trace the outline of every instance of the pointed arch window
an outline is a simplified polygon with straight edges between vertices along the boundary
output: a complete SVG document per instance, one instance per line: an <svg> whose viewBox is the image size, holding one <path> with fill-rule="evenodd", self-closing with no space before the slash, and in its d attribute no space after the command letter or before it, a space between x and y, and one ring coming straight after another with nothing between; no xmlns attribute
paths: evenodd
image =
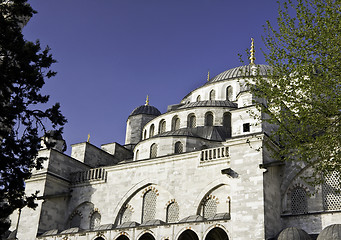
<svg viewBox="0 0 341 240"><path fill-rule="evenodd" d="M175 153L182 153L183 151L183 144L179 141L175 143Z"/></svg>
<svg viewBox="0 0 341 240"><path fill-rule="evenodd" d="M101 218L101 216L97 211L95 212L91 215L90 222L90 229L94 229L96 227L100 226Z"/></svg>
<svg viewBox="0 0 341 240"><path fill-rule="evenodd" d="M153 123L150 127L149 137L153 137L154 135L154 128L155 128Z"/></svg>
<svg viewBox="0 0 341 240"><path fill-rule="evenodd" d="M180 118L178 116L174 116L172 120L172 131L174 131L180 129Z"/></svg>
<svg viewBox="0 0 341 240"><path fill-rule="evenodd" d="M142 223L146 221L155 219L156 209L156 204L157 194L152 190L150 190L146 192L143 197L142 216Z"/></svg>
<svg viewBox="0 0 341 240"><path fill-rule="evenodd" d="M226 100L231 101L232 101L233 97L233 90L232 86L228 86L226 89Z"/></svg>
<svg viewBox="0 0 341 240"><path fill-rule="evenodd" d="M307 213L307 195L306 190L302 187L296 187L292 190L291 195L291 210L292 214L300 214Z"/></svg>
<svg viewBox="0 0 341 240"><path fill-rule="evenodd" d="M139 150L136 150L135 155L135 160L138 160L139 158Z"/></svg>
<svg viewBox="0 0 341 240"><path fill-rule="evenodd" d="M159 134L164 133L166 130L166 121L163 119L162 119L159 124Z"/></svg>
<svg viewBox="0 0 341 240"><path fill-rule="evenodd" d="M166 218L166 222L168 223L172 223L180 221L179 220L179 207L177 203L175 202L173 202L169 204L167 208Z"/></svg>
<svg viewBox="0 0 341 240"><path fill-rule="evenodd" d="M201 100L201 96L199 94L196 99L197 102L200 102Z"/></svg>
<svg viewBox="0 0 341 240"><path fill-rule="evenodd" d="M209 100L215 100L215 90L211 90L209 96Z"/></svg>
<svg viewBox="0 0 341 240"><path fill-rule="evenodd" d="M157 157L157 143L156 145L155 143L151 145L150 150L150 158L154 158Z"/></svg>
<svg viewBox="0 0 341 240"><path fill-rule="evenodd" d="M213 126L213 120L214 120L212 112L209 112L205 114L205 126Z"/></svg>
<svg viewBox="0 0 341 240"><path fill-rule="evenodd" d="M144 130L143 139L145 140L147 137L147 130Z"/></svg>
<svg viewBox="0 0 341 240"><path fill-rule="evenodd" d="M188 128L195 128L196 126L196 116L194 114L190 114L188 117Z"/></svg>

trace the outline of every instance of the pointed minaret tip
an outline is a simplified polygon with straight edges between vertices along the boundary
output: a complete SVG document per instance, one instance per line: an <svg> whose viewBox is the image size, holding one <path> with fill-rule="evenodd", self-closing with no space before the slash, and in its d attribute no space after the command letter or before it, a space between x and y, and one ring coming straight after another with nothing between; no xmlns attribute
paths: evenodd
<svg viewBox="0 0 341 240"><path fill-rule="evenodd" d="M146 106L150 105L149 104L149 95L147 95L145 105Z"/></svg>
<svg viewBox="0 0 341 240"><path fill-rule="evenodd" d="M90 143L90 134L89 132L87 139L87 143Z"/></svg>
<svg viewBox="0 0 341 240"><path fill-rule="evenodd" d="M255 39L251 38L251 42L250 57L250 65L255 65L254 60L255 62L256 57L255 59L255 53L254 40Z"/></svg>

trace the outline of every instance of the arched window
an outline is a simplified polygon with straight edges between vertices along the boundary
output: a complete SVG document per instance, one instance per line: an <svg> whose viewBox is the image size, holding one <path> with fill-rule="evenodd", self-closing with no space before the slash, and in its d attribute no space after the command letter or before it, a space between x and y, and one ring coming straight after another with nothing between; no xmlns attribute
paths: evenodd
<svg viewBox="0 0 341 240"><path fill-rule="evenodd" d="M203 217L207 219L210 218L214 217L214 216L217 212L217 204L216 200L212 198L209 198L204 202L203 207Z"/></svg>
<svg viewBox="0 0 341 240"><path fill-rule="evenodd" d="M183 144L179 141L175 143L175 153L182 153L183 151Z"/></svg>
<svg viewBox="0 0 341 240"><path fill-rule="evenodd" d="M209 100L215 100L215 90L211 90L209 96Z"/></svg>
<svg viewBox="0 0 341 240"><path fill-rule="evenodd" d="M179 120L178 116L174 116L172 120L172 131L178 130L180 127L180 118Z"/></svg>
<svg viewBox="0 0 341 240"><path fill-rule="evenodd" d="M100 226L101 219L101 215L96 211L91 215L90 222L90 229L94 229L96 227Z"/></svg>
<svg viewBox="0 0 341 240"><path fill-rule="evenodd" d="M197 102L200 102L201 100L201 96L199 94L196 99Z"/></svg>
<svg viewBox="0 0 341 240"><path fill-rule="evenodd" d="M173 223L178 221L179 219L179 207L177 203L175 202L171 203L170 203L167 208L166 218L166 222L169 223Z"/></svg>
<svg viewBox="0 0 341 240"><path fill-rule="evenodd" d="M121 224L127 222L131 221L131 217L133 213L133 211L131 207L130 206L126 206L122 209L120 221Z"/></svg>
<svg viewBox="0 0 341 240"><path fill-rule="evenodd" d="M233 97L233 90L232 86L228 86L226 89L226 100L232 101Z"/></svg>
<svg viewBox="0 0 341 240"><path fill-rule="evenodd" d="M148 138L147 137L147 130L144 130L143 140L144 139Z"/></svg>
<svg viewBox="0 0 341 240"><path fill-rule="evenodd" d="M213 114L210 112L209 112L205 114L205 126L213 126Z"/></svg>
<svg viewBox="0 0 341 240"><path fill-rule="evenodd" d="M150 126L149 137L153 137L154 135L154 124L153 124Z"/></svg>
<svg viewBox="0 0 341 240"><path fill-rule="evenodd" d="M227 112L225 114L224 112L223 119L223 125L227 133L227 137L231 137L232 128L231 125L231 113Z"/></svg>
<svg viewBox="0 0 341 240"><path fill-rule="evenodd" d="M195 128L196 126L196 116L194 114L190 114L188 117L188 128Z"/></svg>
<svg viewBox="0 0 341 240"><path fill-rule="evenodd" d="M150 158L154 158L157 157L157 146L155 143L151 145L150 150Z"/></svg>
<svg viewBox="0 0 341 240"><path fill-rule="evenodd" d="M157 194L152 190L150 190L146 192L143 197L142 216L142 223L147 221L155 219L156 209L156 204Z"/></svg>
<svg viewBox="0 0 341 240"><path fill-rule="evenodd" d="M159 134L164 133L166 130L166 121L163 119L162 119L159 124Z"/></svg>
<svg viewBox="0 0 341 240"><path fill-rule="evenodd" d="M291 210L292 214L298 214L307 213L307 194L304 188L300 187L296 187L292 190L291 195Z"/></svg>
<svg viewBox="0 0 341 240"><path fill-rule="evenodd" d="M138 160L139 158L139 150L136 150L135 155L135 160Z"/></svg>

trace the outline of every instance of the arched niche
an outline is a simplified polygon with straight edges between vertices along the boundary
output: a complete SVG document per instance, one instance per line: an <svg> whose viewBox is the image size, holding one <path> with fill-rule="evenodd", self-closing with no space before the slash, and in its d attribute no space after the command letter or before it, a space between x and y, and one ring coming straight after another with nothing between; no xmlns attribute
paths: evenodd
<svg viewBox="0 0 341 240"><path fill-rule="evenodd" d="M189 229L186 230L180 234L180 235L177 240L199 240L199 239L196 233L193 231Z"/></svg>
<svg viewBox="0 0 341 240"><path fill-rule="evenodd" d="M120 235L120 236L115 239L117 240L129 240L129 238L125 235Z"/></svg>
<svg viewBox="0 0 341 240"><path fill-rule="evenodd" d="M205 240L227 240L229 239L227 234L222 228L218 227L214 227L214 228L210 230L207 234L205 238Z"/></svg>
<svg viewBox="0 0 341 240"><path fill-rule="evenodd" d="M148 233L144 233L138 240L155 240L154 236L152 234Z"/></svg>

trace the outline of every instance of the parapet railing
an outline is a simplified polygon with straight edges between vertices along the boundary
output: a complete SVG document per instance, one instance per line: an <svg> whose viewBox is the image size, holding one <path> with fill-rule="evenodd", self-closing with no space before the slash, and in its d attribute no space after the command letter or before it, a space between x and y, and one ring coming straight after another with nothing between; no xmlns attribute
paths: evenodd
<svg viewBox="0 0 341 240"><path fill-rule="evenodd" d="M71 182L74 184L84 183L94 181L102 180L106 180L107 174L107 172L102 168L94 168L96 169L91 169L86 171L71 173Z"/></svg>
<svg viewBox="0 0 341 240"><path fill-rule="evenodd" d="M200 156L200 162L204 162L214 160L223 158L228 157L229 157L229 147L217 147L219 148L214 148L202 150Z"/></svg>

